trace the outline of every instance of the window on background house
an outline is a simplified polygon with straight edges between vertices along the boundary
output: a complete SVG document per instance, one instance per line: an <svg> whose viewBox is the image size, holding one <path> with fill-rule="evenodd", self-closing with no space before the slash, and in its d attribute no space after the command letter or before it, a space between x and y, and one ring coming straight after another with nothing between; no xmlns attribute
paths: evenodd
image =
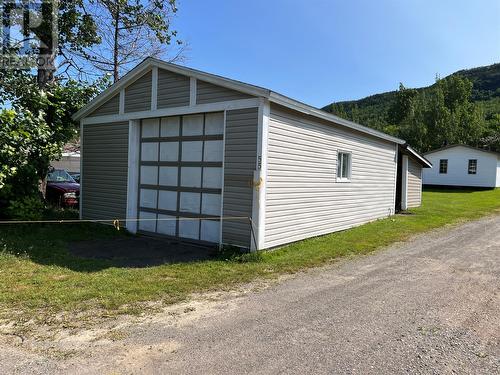
<svg viewBox="0 0 500 375"><path fill-rule="evenodd" d="M346 152L340 152L338 153L337 164L337 181L349 181L351 177L351 154Z"/></svg>
<svg viewBox="0 0 500 375"><path fill-rule="evenodd" d="M468 174L476 174L477 172L477 159L469 159L468 164Z"/></svg>
<svg viewBox="0 0 500 375"><path fill-rule="evenodd" d="M439 168L439 173L442 174L447 174L448 160L446 159L440 159Z"/></svg>

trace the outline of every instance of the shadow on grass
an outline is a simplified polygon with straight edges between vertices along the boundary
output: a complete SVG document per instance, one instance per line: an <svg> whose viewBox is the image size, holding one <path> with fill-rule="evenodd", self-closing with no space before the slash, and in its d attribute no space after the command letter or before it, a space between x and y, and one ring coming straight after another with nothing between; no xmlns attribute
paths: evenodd
<svg viewBox="0 0 500 375"><path fill-rule="evenodd" d="M90 223L52 223L48 224L12 224L0 226L0 252L8 253L20 257L25 257L39 264L63 267L78 272L95 272L112 267L127 268L141 268L157 266L166 264L200 262L211 260L219 260L235 262L253 261L255 255L243 254L235 248L226 249L220 253L216 248L169 239L130 235L124 230L119 231L110 226Z"/></svg>
<svg viewBox="0 0 500 375"><path fill-rule="evenodd" d="M488 191L495 190L495 187L475 187L455 186L445 185L441 186L431 185L423 185L423 191L427 192L448 193L471 193L483 191Z"/></svg>

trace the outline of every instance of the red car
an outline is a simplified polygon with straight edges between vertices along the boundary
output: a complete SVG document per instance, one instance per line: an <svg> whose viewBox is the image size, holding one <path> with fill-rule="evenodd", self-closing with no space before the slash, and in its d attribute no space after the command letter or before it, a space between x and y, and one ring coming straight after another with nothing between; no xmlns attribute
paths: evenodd
<svg viewBox="0 0 500 375"><path fill-rule="evenodd" d="M65 170L55 169L48 173L47 177L46 198L48 202L60 207L78 207L79 203L80 185Z"/></svg>

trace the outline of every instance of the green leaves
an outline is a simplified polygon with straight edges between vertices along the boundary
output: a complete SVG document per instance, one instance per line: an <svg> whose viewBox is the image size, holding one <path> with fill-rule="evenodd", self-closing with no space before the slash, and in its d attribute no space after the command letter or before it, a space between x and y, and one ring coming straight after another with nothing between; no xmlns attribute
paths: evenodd
<svg viewBox="0 0 500 375"><path fill-rule="evenodd" d="M57 81L48 85L43 89L38 88L35 78L27 72L10 72L4 71L0 75L2 85L0 91L0 102L9 103L9 107L0 110L0 204L7 202L11 205L18 201L20 197L28 197L26 202L20 202L19 205L34 206L33 200L40 200L40 196L38 191L39 181L44 179L49 167L50 161L58 158L62 151L63 145L77 135L77 124L71 119L72 115L101 90L106 81L102 80L90 85L70 80L63 82ZM11 216L14 211L1 209L3 213L10 212Z"/></svg>

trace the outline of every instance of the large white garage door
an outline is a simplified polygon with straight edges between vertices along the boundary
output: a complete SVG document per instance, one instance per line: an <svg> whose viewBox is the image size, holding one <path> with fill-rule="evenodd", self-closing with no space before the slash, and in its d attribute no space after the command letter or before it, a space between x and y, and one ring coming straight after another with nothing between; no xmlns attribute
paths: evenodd
<svg viewBox="0 0 500 375"><path fill-rule="evenodd" d="M147 219L139 221L139 231L210 242L219 242L220 234L221 200L223 177L222 167L223 151L224 113L219 113L200 114L141 120L140 174L139 179L139 219Z"/></svg>

